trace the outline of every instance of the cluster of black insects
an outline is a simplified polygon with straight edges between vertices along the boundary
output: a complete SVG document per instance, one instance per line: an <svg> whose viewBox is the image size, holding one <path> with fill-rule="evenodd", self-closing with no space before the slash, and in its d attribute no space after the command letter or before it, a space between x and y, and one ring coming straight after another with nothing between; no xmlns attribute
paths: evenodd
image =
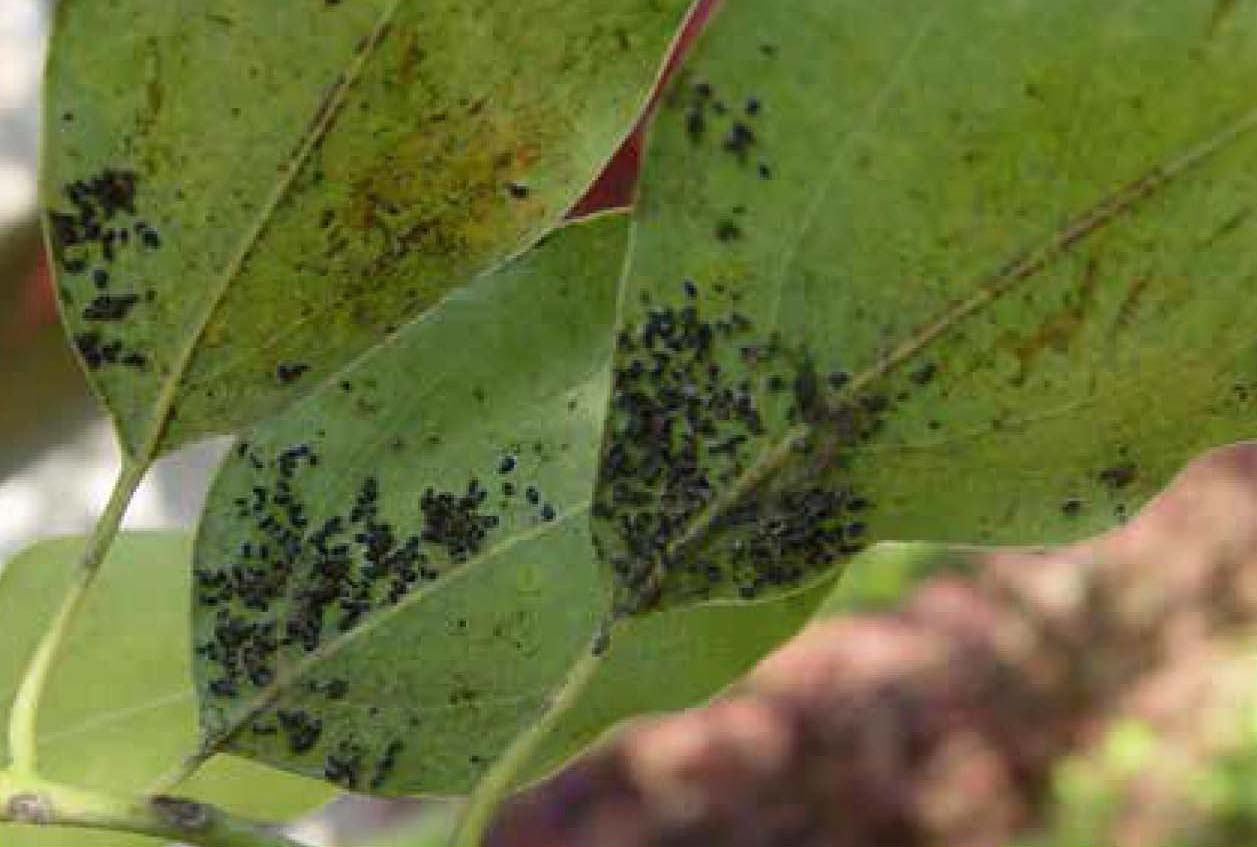
<svg viewBox="0 0 1257 847"><path fill-rule="evenodd" d="M323 775L329 780L351 790L360 786L361 776L369 757L368 751L359 743L352 741L341 741L326 756ZM378 790L395 767L397 757L405 747L399 739L394 739L386 744L375 760L368 786L373 790Z"/></svg>
<svg viewBox="0 0 1257 847"><path fill-rule="evenodd" d="M841 445L873 437L889 404L881 394L837 400L850 379L844 371L821 376L805 351L788 349L776 334L764 337L736 307L716 319L705 317L700 307L726 295L735 307L738 299L718 285L702 297L695 281L682 283L683 301L654 304L643 294L639 319L622 327L594 510L599 527L597 547L616 573L620 614L674 600L693 601L719 595L752 599L768 589L798 585L808 574L862 550L866 528L862 515L871 503L848 485L830 483L835 474L811 465L839 466ZM708 80L679 85L670 105L683 110L685 132L696 148L717 137L720 151L764 180L774 178L757 126L765 107L759 96L741 98L732 106ZM742 221L747 207L738 205L718 216L713 235L731 247L746 237ZM775 56L775 47L763 46L764 56Z"/></svg>
<svg viewBox="0 0 1257 847"><path fill-rule="evenodd" d="M266 460L245 442L237 447L237 459L247 464L258 481L249 495L235 499L236 517L251 525L250 540L242 543L225 566L196 569L196 602L214 613L211 634L195 650L215 671L207 686L212 696L235 699L247 685L261 690L275 683L280 653L291 649L304 656L316 652L328 638L353 630L372 612L394 606L418 586L430 584L483 551L501 518L488 512L489 489L473 476L463 491L424 490L417 502L418 532L407 534L381 515L379 482L373 477L364 478L344 512L313 523L298 478L302 471L320 464L319 452L309 444L297 444ZM249 727L254 735L283 734L293 754L307 753L318 744L323 726L319 715L300 708L280 708L274 721L258 720ZM357 785L365 752L358 745L338 741L326 755L325 776L350 788ZM304 693L335 701L345 697L350 687L346 679L303 680ZM522 492L537 521L554 520L556 512L530 484ZM375 762L372 784L385 778L401 748L394 741ZM511 477L518 466L515 456L507 453L496 468L499 476ZM508 478L502 482L503 505L516 494L516 484Z"/></svg>
<svg viewBox="0 0 1257 847"><path fill-rule="evenodd" d="M67 184L63 191L74 211L49 211L48 222L54 255L67 276L79 276L89 271L94 293L80 312L80 318L88 324L102 324L124 320L141 300L152 300L155 294L151 288L142 295L135 290L115 291L110 269L120 251L133 248L156 250L161 246L161 238L155 229L142 220L134 220L137 176L130 170L105 169L99 175ZM119 339L110 339L100 328L77 332L74 341L85 363L93 369L114 363L141 369L147 365L148 357L138 350L130 349ZM68 306L73 300L74 294L63 285L60 296Z"/></svg>
<svg viewBox="0 0 1257 847"><path fill-rule="evenodd" d="M748 164L759 145L759 136L752 123L761 113L763 106L761 99L754 96L746 98L739 111L732 109L719 97L712 83L701 81L679 90L689 93L685 106L685 128L690 141L697 145L704 142L712 125L718 121L727 125L720 139L720 148L742 165ZM717 220L714 231L716 237L722 241L734 241L743 237L743 227L739 219L746 209L738 205ZM756 172L761 179L770 180L773 174L771 165L761 157L756 164Z"/></svg>
<svg viewBox="0 0 1257 847"><path fill-rule="evenodd" d="M624 326L617 339L618 357L594 513L604 531L598 534L600 554L610 562L619 583L621 612L654 606L664 594L693 599L730 592L749 600L767 587L795 585L812 569L861 550L864 524L853 515L870 505L850 490L808 482L773 487L760 485L722 506L719 498L743 485L766 450L793 424L810 423L826 413L820 376L806 356L787 351L778 336L757 340L751 320L735 309L711 321L700 312L698 285L685 281L683 305L655 305L643 295L644 320ZM848 377L836 372L825 380L831 388L842 388Z"/></svg>
<svg viewBox="0 0 1257 847"><path fill-rule="evenodd" d="M341 740L332 745L324 759L323 774L326 779L351 790L362 787L362 778L369 762L374 759L368 784L371 790L378 790L396 767L397 758L404 749L403 741L395 738L387 742L375 756L362 744L353 740ZM275 722L259 721L253 725L254 735L273 735L282 731L288 739L291 750L295 753L309 752L316 746L322 734L322 720L301 708L277 709Z"/></svg>
<svg viewBox="0 0 1257 847"><path fill-rule="evenodd" d="M689 88L689 99L685 109L686 131L691 141L696 144L701 143L706 137L712 123L723 118L729 125L721 140L721 148L745 163L749 161L751 152L759 139L750 121L759 115L762 109L762 103L759 97L748 97L742 107L742 116L737 115L717 94L711 83L700 80ZM756 166L757 173L764 179L771 179L772 173L770 165L762 160Z"/></svg>

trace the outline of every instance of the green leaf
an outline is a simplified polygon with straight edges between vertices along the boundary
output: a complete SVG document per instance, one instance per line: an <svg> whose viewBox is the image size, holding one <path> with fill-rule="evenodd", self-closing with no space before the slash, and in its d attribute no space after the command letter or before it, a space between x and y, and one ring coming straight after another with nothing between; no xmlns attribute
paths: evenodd
<svg viewBox="0 0 1257 847"><path fill-rule="evenodd" d="M190 590L189 560L192 539L176 533L126 533L118 538L92 594L75 622L62 657L52 673L38 721L40 770L50 779L121 795L146 791L196 747L197 711L191 680L189 607L170 600ZM65 539L40 543L6 563L0 576L0 693L0 718L5 720L24 665L72 581L84 540ZM181 794L216 804L241 814L276 819L291 817L319 805L332 796L326 786L224 754L211 760L201 773L177 789ZM154 844L146 838L108 833L80 833L0 824L0 840L8 847L75 844L120 847ZM0 740L0 761L7 757L7 736Z"/></svg>
<svg viewBox="0 0 1257 847"><path fill-rule="evenodd" d="M989 551L980 548L919 542L882 542L874 545L848 562L842 575L816 612L817 618L856 613L891 611L907 597L911 591L930 577L945 574L968 577L980 571L982 554Z"/></svg>
<svg viewBox="0 0 1257 847"><path fill-rule="evenodd" d="M721 601L622 620L616 627L604 659L574 706L558 716L557 724L538 747L521 782L530 782L545 776L590 745L611 728L634 717L682 709L708 700L751 669L769 649L789 639L814 614L833 586L832 581L824 581L797 592L748 603Z"/></svg>
<svg viewBox="0 0 1257 847"><path fill-rule="evenodd" d="M291 409L245 433L213 485L196 549L195 636L206 750L225 748L272 764L376 793L464 792L517 734L535 720L573 662L588 651L609 599L591 547L588 512L606 392L617 282L627 238L627 220L611 214L567 227L527 255L465 288Z"/></svg>
<svg viewBox="0 0 1257 847"><path fill-rule="evenodd" d="M846 563L840 578L824 579L804 589L750 602L715 601L663 613L629 617L619 622L603 663L573 708L563 714L532 758L524 780L530 782L546 776L622 722L635 717L683 709L710 699L748 672L766 652L790 639L809 619L892 608L916 585L931 574L971 572L977 549L933 544L883 542L871 546Z"/></svg>
<svg viewBox="0 0 1257 847"><path fill-rule="evenodd" d="M210 433L230 432L286 405L475 275L499 264L555 226L614 149L644 101L689 0L496 0L471 7L460 0L312 0L302 5L199 0L181 3L125 0L111 3L65 3L58 8L48 69L43 195L64 319L131 455L142 459Z"/></svg>
<svg viewBox="0 0 1257 847"><path fill-rule="evenodd" d="M782 616L788 598L815 596L867 542L883 539L1036 543L1080 538L1121 520L1202 449L1252 434L1257 385L1256 219L1249 214L1257 180L1257 9L1247 4L1034 2L808 0L790 4L728 3L665 100L648 153L621 313L616 369L594 514L606 565L615 573L621 624L612 637L609 664L624 662L617 693L597 678L564 724L572 736L640 709L676 707L687 672L704 680L691 693L716 691L725 682L702 665L703 642L720 636L716 625L683 632L683 622L745 603L747 616ZM742 640L730 671L747 666L809 615L803 603L777 632ZM668 657L691 656L688 671Z"/></svg>

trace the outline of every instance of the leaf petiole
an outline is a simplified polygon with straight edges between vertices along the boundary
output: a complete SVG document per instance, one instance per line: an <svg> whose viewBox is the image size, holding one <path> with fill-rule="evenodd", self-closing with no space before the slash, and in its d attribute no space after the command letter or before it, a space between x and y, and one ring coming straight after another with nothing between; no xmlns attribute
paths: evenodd
<svg viewBox="0 0 1257 847"><path fill-rule="evenodd" d="M148 463L124 458L122 467L108 502L87 542L76 577L30 660L13 700L8 731L8 739L13 773L18 776L32 776L36 773L37 757L37 721L40 702L59 651L100 570L101 565L118 532L130 501L147 470Z"/></svg>
<svg viewBox="0 0 1257 847"><path fill-rule="evenodd" d="M297 843L256 822L236 817L220 809L194 801L161 795L131 798L117 797L47 781L34 777L0 772L0 821L35 826L53 826L132 833L202 847L297 847Z"/></svg>

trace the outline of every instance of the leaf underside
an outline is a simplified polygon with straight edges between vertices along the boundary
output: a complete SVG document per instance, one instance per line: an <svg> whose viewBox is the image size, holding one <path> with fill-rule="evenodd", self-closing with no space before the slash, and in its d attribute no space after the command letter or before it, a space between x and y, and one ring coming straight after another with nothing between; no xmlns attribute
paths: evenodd
<svg viewBox="0 0 1257 847"><path fill-rule="evenodd" d="M143 459L208 434L232 431L290 403L357 355L479 273L500 263L555 226L610 155L646 97L689 0L496 0L471 6L458 0L382 0L293 4L206 0L178 3L120 0L108 3L66 3L57 12L49 63L42 189L63 319L129 453Z"/></svg>
<svg viewBox="0 0 1257 847"><path fill-rule="evenodd" d="M619 615L605 658L586 692L562 718L532 764L541 773L623 718L710 697L798 628L824 600L844 565L874 540L1044 543L1081 537L1121 521L1200 450L1250 435L1257 380L1254 224L1249 204L1257 185L1257 8L1186 0L1137 3L804 0L793 4L727 3L665 98L652 135L616 332L612 331L623 229L614 216L563 231L538 251L476 281L278 417L251 430L217 480L196 552L196 667L207 744L367 791L459 793L544 709L549 692L587 646L609 603Z"/></svg>
<svg viewBox="0 0 1257 847"><path fill-rule="evenodd" d="M197 741L197 711L191 680L188 605L171 600L187 594L190 582L189 569L178 566L191 556L191 538L176 533L126 533L118 538L94 592L70 634L65 653L52 674L38 721L40 769L49 778L110 793L143 792L179 763ZM40 543L5 563L0 580L0 693L0 721L7 715L25 663L75 574L84 541L74 538ZM285 819L314 808L333 795L326 785L268 769L226 754L213 758L198 775L179 789L182 794L245 814L273 820ZM111 833L82 833L0 824L0 841L7 847L88 847L92 845L126 847L158 844L154 839ZM0 738L0 762L7 758L7 736Z"/></svg>
<svg viewBox="0 0 1257 847"><path fill-rule="evenodd" d="M366 792L445 794L464 792L513 737L541 712L548 694L590 644L609 599L591 550L587 513L606 392L617 278L628 234L624 216L610 215L567 226L531 253L461 291L285 413L246 432L215 481L196 550L195 641L205 743Z"/></svg>
<svg viewBox="0 0 1257 847"><path fill-rule="evenodd" d="M1124 520L1195 453L1251 434L1257 383L1256 221L1251 214L1257 176L1257 6L1184 1L1131 3L812 0L794 4L728 4L665 99L650 142L620 320L613 388L593 513L602 562L614 573L620 616L606 664L538 757L539 767L561 760L613 722L643 711L675 708L713 694L805 620L848 560L881 538L1024 544L1078 539ZM734 642L737 655L721 654L729 674L707 673L712 645ZM769 632L734 640L731 630L775 620Z"/></svg>

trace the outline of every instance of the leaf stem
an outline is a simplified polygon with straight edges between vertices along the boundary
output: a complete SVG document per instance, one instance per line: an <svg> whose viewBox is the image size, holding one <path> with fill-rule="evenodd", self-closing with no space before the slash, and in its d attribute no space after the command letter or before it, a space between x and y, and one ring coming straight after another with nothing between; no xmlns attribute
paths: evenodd
<svg viewBox="0 0 1257 847"><path fill-rule="evenodd" d="M8 731L8 739L13 773L20 776L35 775L37 757L36 728L39 706L54 662L116 536L130 501L149 464L124 458L122 468L106 506L87 542L74 583L70 587L31 658L13 700Z"/></svg>
<svg viewBox="0 0 1257 847"><path fill-rule="evenodd" d="M39 779L0 774L0 820L36 826L67 827L133 833L200 847L298 847L297 843L259 823L234 816L220 809L194 801L161 795L132 798L122 798Z"/></svg>
<svg viewBox="0 0 1257 847"><path fill-rule="evenodd" d="M480 781L470 799L451 843L451 847L481 847L483 838L494 815L504 798L518 781L524 768L529 764L538 747L548 734L558 719L575 701L584 690L600 664L600 657L590 649L574 664L561 684L551 695L541 715L528 729L518 735Z"/></svg>
<svg viewBox="0 0 1257 847"><path fill-rule="evenodd" d="M173 791L197 772L214 753L203 747L188 755L176 765L160 776L152 785L149 790L155 793L165 793Z"/></svg>

